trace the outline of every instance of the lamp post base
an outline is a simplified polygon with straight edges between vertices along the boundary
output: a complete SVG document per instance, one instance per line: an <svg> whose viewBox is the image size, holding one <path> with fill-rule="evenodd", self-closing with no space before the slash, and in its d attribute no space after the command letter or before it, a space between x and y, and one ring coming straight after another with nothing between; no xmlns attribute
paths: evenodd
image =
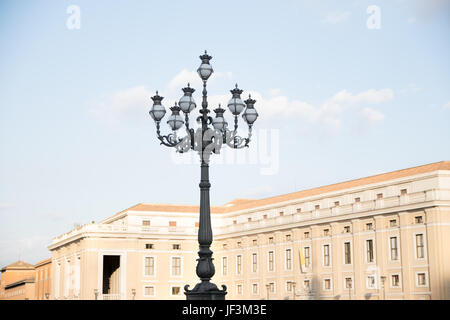
<svg viewBox="0 0 450 320"><path fill-rule="evenodd" d="M188 289L189 285L187 285L183 288L185 289L186 300L225 300L225 295L227 294L225 285L222 285L222 290L218 289L216 285L212 283L208 282L202 282L198 284L191 290Z"/></svg>

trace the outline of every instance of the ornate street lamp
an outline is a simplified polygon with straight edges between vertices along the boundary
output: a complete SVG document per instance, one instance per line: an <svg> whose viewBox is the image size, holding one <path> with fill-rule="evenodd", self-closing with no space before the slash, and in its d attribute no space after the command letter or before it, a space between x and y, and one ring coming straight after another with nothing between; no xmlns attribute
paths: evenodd
<svg viewBox="0 0 450 320"><path fill-rule="evenodd" d="M164 146L176 148L177 152L182 153L192 150L199 152L201 167L200 194L200 212L198 236L199 248L196 272L201 281L191 291L188 284L184 287L187 300L225 300L226 286L222 284L222 290L209 281L215 273L212 255L210 248L213 238L211 225L209 192L210 188L209 175L209 161L212 153L219 154L223 142L233 149L240 149L248 146L251 139L252 127L258 116L254 106L256 101L250 98L243 102L241 98L242 91L237 86L231 91L232 96L227 105L234 118L234 129L229 131L227 122L223 116L226 110L219 105L214 111L216 115L214 119L209 114L206 85L208 78L214 73L209 61L213 58L205 52L200 58L202 62L197 71L203 82L202 101L200 115L196 118L199 128L195 131L189 125L189 114L197 107L192 95L196 91L188 84L183 90L183 97L170 109L172 112L167 122L173 132L167 135L160 135L160 123L167 112L162 104L163 97L159 96L158 92L152 97L153 105L149 112L156 124L157 137ZM238 117L243 112L242 116L248 127L248 138L243 138L237 135L238 123ZM187 133L183 138L177 137L177 131L184 125ZM179 113L184 112L184 119Z"/></svg>

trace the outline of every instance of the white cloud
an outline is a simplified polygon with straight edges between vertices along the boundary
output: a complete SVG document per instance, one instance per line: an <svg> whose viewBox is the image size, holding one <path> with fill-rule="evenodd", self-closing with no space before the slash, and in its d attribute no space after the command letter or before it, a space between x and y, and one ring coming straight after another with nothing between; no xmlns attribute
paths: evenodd
<svg viewBox="0 0 450 320"><path fill-rule="evenodd" d="M450 111L450 101L445 104L444 103L444 107L443 105L444 109L449 109Z"/></svg>
<svg viewBox="0 0 450 320"><path fill-rule="evenodd" d="M367 107L366 107L362 109L361 114L361 115L372 123L377 122L383 120L385 116L380 111Z"/></svg>
<svg viewBox="0 0 450 320"><path fill-rule="evenodd" d="M382 103L394 99L394 93L392 89L387 88L378 90L371 89L357 93L352 93L347 90L341 90L320 104L316 105L300 100L293 100L282 94L280 89L270 89L268 96L256 91L246 91L241 98L246 99L249 93L257 101L255 106L260 116L258 122L280 118L295 119L314 125L318 125L334 129L341 127L344 116L353 116L359 112L370 122L378 122L384 118L381 112L367 107L371 105ZM148 121L147 115L152 103L150 97L155 94L142 85L116 92L95 105L89 112L110 124L117 124L127 122L134 123ZM173 103L180 98L179 89L190 83L192 87L201 87L201 82L196 72L184 69L173 77L161 92L166 92L163 104L168 112ZM209 109L215 109L220 103L224 109L231 95L227 92L220 95L208 95ZM217 73L214 79L232 79L232 73ZM197 101L198 109L201 101Z"/></svg>
<svg viewBox="0 0 450 320"><path fill-rule="evenodd" d="M347 20L351 14L349 11L334 11L336 12L331 12L326 15L321 21L326 24L335 24L343 22Z"/></svg>

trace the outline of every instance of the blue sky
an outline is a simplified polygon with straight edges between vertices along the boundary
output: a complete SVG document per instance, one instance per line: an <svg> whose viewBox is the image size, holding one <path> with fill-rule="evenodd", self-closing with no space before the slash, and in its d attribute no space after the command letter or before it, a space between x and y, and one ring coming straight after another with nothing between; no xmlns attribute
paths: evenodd
<svg viewBox="0 0 450 320"><path fill-rule="evenodd" d="M199 199L198 185L200 170L197 163L177 164L170 150L159 145L155 136L155 126L148 113L155 90L165 97L166 109L181 96L181 89L189 80L198 91L193 95L199 102L201 89L195 71L200 62L198 57L206 48L213 57L212 63L215 73L208 86L211 105L226 104L235 83L255 98L260 117L255 125L255 143L250 147L257 151L257 163L231 164L227 162L214 164L211 169L211 202L217 206L239 197L260 198L438 161L450 159L450 90L449 2L440 0L380 1L233 1L208 3L201 1L4 1L0 2L0 165L0 266L7 265L20 257L32 264L51 255L46 248L53 237L70 230L74 224L97 221L140 202L197 204ZM270 158L279 164L270 174L264 173L261 152L264 130L268 133ZM69 5L80 7L80 29L67 29ZM367 7L377 5L380 10L380 29L369 29Z"/></svg>

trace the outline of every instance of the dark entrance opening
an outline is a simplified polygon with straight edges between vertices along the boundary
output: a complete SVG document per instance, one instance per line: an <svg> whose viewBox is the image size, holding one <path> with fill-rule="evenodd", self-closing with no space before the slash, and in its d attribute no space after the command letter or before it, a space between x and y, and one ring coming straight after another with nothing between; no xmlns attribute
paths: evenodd
<svg viewBox="0 0 450 320"><path fill-rule="evenodd" d="M103 285L102 294L120 294L120 256L116 255L104 255L103 258Z"/></svg>

